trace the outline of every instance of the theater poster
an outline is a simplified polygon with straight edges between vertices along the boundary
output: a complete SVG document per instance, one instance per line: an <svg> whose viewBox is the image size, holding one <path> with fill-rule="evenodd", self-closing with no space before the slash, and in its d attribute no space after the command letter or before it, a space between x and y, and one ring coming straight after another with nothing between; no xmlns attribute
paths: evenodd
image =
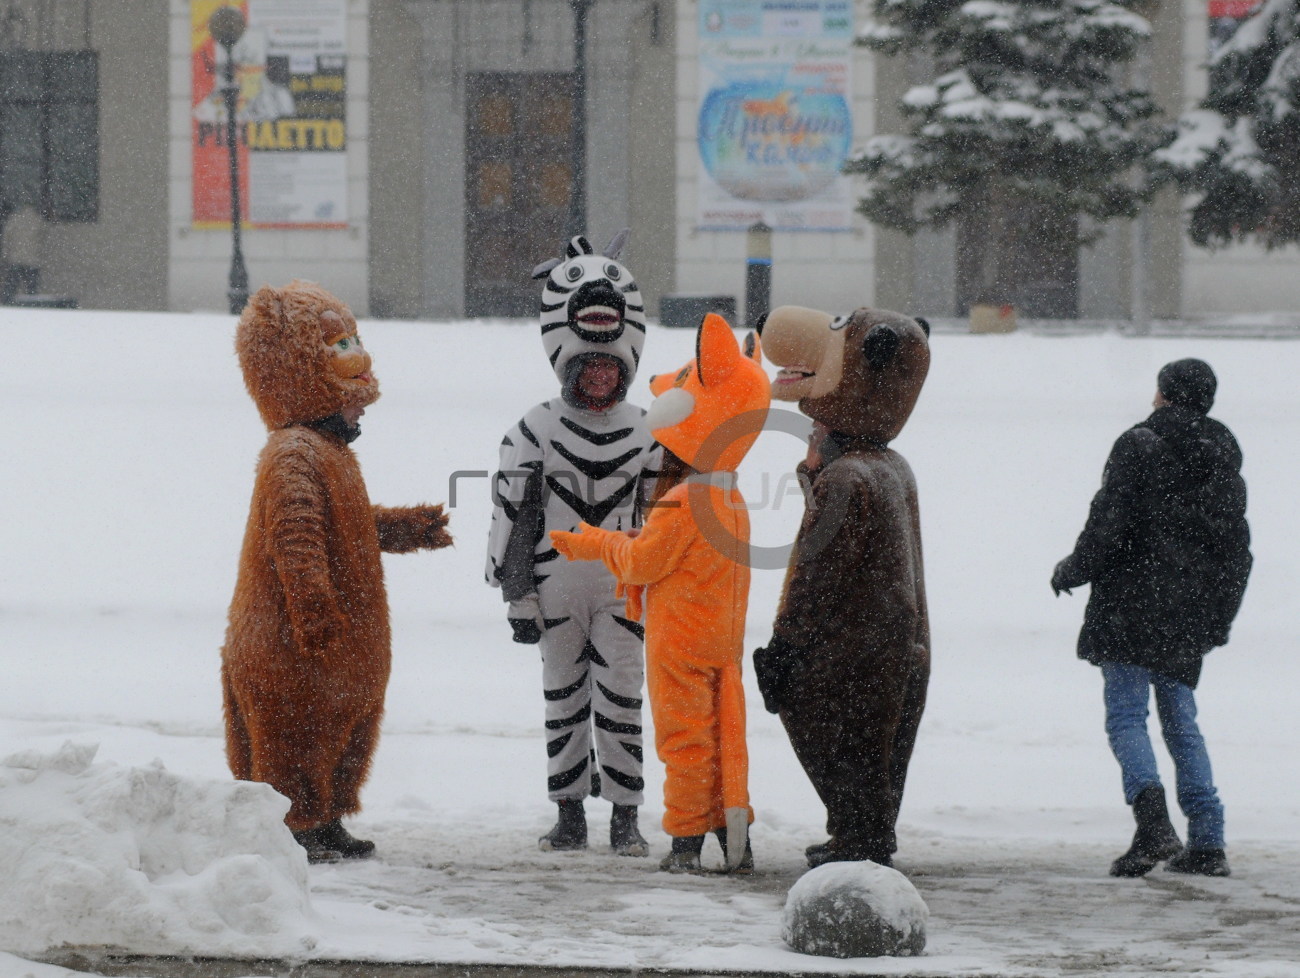
<svg viewBox="0 0 1300 978"><path fill-rule="evenodd" d="M229 228L231 207L224 93L226 63L224 48L214 42L208 30L208 19L220 6L237 6L245 15L248 29L233 49L239 95L236 115L242 216L246 225L255 228L342 228L347 226L346 55L346 0L191 0L193 226L197 228Z"/></svg>
<svg viewBox="0 0 1300 978"><path fill-rule="evenodd" d="M699 94L697 142L701 165L696 223L702 229L743 230L760 221L775 229L834 231L851 229L855 200L850 182L840 171L852 147L851 84L853 24L853 0L699 0Z"/></svg>

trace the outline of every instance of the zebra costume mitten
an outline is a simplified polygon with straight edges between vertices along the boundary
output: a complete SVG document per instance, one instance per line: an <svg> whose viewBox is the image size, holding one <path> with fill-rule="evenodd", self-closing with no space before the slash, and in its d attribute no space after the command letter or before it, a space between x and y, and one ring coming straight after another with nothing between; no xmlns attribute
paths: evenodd
<svg viewBox="0 0 1300 978"><path fill-rule="evenodd" d="M623 232L599 255L582 235L568 242L565 258L546 261L533 272L545 280L541 311L541 333L545 352L562 386L562 395L533 407L505 436L493 485L494 505L486 571L487 583L502 590L517 641L541 643L550 799L575 801L599 792L617 806L640 805L643 799L641 706L644 669L641 625L626 618L623 600L615 595L615 579L603 566L560 561L547 533L575 528L580 521L618 531L639 525L639 503L657 476L659 452L643 421L645 410L622 399L635 376L645 335L645 308L632 274L616 260L627 235ZM583 365L593 356L611 357L618 365L621 381L609 407L597 410L574 395L574 385Z"/></svg>

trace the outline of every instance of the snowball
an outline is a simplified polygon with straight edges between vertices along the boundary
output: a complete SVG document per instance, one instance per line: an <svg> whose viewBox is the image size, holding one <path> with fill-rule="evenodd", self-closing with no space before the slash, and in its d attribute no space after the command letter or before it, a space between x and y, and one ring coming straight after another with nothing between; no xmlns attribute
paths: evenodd
<svg viewBox="0 0 1300 978"><path fill-rule="evenodd" d="M159 763L138 769L93 762L97 746L67 744L49 756L27 751L0 761L0 869L0 947L19 953L38 953L64 945L128 947L135 953L239 954L256 935L260 953L292 955L314 947L317 920L309 902L306 855L282 822L289 803L267 785L248 782L200 781L172 775Z"/></svg>
<svg viewBox="0 0 1300 978"><path fill-rule="evenodd" d="M915 888L901 873L869 861L827 863L808 872L796 882L788 894L783 917L783 940L799 952L839 958L919 955L925 946L925 931L929 910Z"/></svg>

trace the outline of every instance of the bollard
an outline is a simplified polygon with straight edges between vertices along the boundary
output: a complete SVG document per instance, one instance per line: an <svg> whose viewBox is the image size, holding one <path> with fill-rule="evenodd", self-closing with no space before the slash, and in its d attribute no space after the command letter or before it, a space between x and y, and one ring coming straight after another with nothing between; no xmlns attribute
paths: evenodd
<svg viewBox="0 0 1300 978"><path fill-rule="evenodd" d="M771 244L771 228L761 221L749 227L747 234L747 246L745 308L746 326L754 330L770 310L772 253Z"/></svg>

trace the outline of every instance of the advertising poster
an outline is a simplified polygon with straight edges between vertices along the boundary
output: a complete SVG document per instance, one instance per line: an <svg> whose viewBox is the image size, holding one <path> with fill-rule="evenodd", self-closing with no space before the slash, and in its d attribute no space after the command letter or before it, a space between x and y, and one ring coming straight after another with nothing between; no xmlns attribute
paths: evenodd
<svg viewBox="0 0 1300 978"><path fill-rule="evenodd" d="M850 230L855 201L850 182L840 171L851 150L853 136L850 97L853 25L853 0L699 0L700 74L697 138L701 167L697 222L702 230L745 230L760 220L776 230Z"/></svg>
<svg viewBox="0 0 1300 978"><path fill-rule="evenodd" d="M226 73L225 49L214 42L208 30L209 17L221 6L235 6L245 14L248 28L233 49L238 100L236 114L242 218L251 228L344 228L347 224L346 60L346 0L191 0L193 226L200 229L229 228L231 207L224 93Z"/></svg>

